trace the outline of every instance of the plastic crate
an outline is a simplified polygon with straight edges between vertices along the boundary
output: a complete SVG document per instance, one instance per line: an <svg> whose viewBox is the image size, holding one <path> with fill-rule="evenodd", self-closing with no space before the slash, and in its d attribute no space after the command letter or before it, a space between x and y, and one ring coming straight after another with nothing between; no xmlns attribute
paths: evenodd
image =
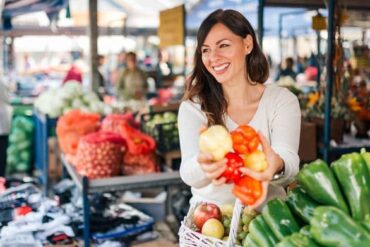
<svg viewBox="0 0 370 247"><path fill-rule="evenodd" d="M145 133L151 136L156 140L157 146L157 150L161 153L165 153L170 151L179 149L179 137L178 130L177 121L165 122L152 122L156 116L162 116L168 112L163 112L161 113L149 113L141 115L141 130ZM170 113L176 114L176 112L172 112Z"/></svg>
<svg viewBox="0 0 370 247"><path fill-rule="evenodd" d="M55 136L55 131L56 125L58 118L51 118L47 115L41 113L34 108L35 130L35 166L39 173L40 173L40 177L41 183L45 185L45 189L44 193L47 194L48 192L48 183L49 161L49 150L48 141L49 137Z"/></svg>

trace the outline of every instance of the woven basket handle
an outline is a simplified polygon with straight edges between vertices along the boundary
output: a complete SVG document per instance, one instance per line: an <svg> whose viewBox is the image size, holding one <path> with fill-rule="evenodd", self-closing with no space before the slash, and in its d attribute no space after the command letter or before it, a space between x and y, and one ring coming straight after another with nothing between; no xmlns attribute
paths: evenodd
<svg viewBox="0 0 370 247"><path fill-rule="evenodd" d="M226 243L226 247L234 247L237 236L238 224L239 224L240 216L242 211L243 205L239 199L236 199L236 200L233 212L232 219L230 226L229 238L228 239Z"/></svg>

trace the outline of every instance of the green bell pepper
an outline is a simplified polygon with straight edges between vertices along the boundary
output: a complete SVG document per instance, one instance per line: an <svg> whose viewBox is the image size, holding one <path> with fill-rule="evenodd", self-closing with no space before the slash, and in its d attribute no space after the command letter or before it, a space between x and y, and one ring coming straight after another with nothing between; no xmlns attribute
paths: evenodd
<svg viewBox="0 0 370 247"><path fill-rule="evenodd" d="M277 240L274 234L266 223L261 215L260 215L251 221L251 222L249 226L249 232L250 232L248 236L259 246L262 247L274 247L278 241Z"/></svg>
<svg viewBox="0 0 370 247"><path fill-rule="evenodd" d="M370 234L358 224L349 216L345 213L339 209L331 206L318 206L314 211L314 215L310 222L312 236L316 242L325 246L342 247L366 247L370 246Z"/></svg>
<svg viewBox="0 0 370 247"><path fill-rule="evenodd" d="M275 246L278 247L318 247L318 245L311 239L307 236L304 235L300 233L294 233L291 235L286 237L280 242Z"/></svg>
<svg viewBox="0 0 370 247"><path fill-rule="evenodd" d="M321 204L334 206L348 213L348 208L340 191L340 189L331 170L326 163L322 160L319 159L304 166L297 176L296 179L305 191L316 201Z"/></svg>
<svg viewBox="0 0 370 247"><path fill-rule="evenodd" d="M295 214L308 224L313 215L313 211L319 204L312 199L302 188L298 187L296 187L288 192L287 199L287 203L289 207L292 211Z"/></svg>
<svg viewBox="0 0 370 247"><path fill-rule="evenodd" d="M340 159L333 162L331 166L341 187L343 192L346 197L349 204L352 217L356 220L360 220L364 219L365 215L370 214L370 177L367 166L362 156L359 153L343 154Z"/></svg>
<svg viewBox="0 0 370 247"><path fill-rule="evenodd" d="M370 171L370 152L366 152L366 149L364 148L362 148L360 152L361 154L361 155L365 161L368 167L369 173Z"/></svg>
<svg viewBox="0 0 370 247"><path fill-rule="evenodd" d="M277 238L277 239L282 240L286 236L290 235L295 232L298 232L300 228L299 227L288 207L284 201L278 198L277 198L268 202L265 206L262 211L262 216L265 221Z"/></svg>
<svg viewBox="0 0 370 247"><path fill-rule="evenodd" d="M310 225L305 225L307 226L303 226L300 230L299 233L300 233L311 238L312 238L312 235L310 231Z"/></svg>
<svg viewBox="0 0 370 247"><path fill-rule="evenodd" d="M361 223L362 227L368 231L370 234L370 214L366 215L364 219Z"/></svg>
<svg viewBox="0 0 370 247"><path fill-rule="evenodd" d="M243 242L243 247L262 247L260 246L250 238L250 234L249 233Z"/></svg>

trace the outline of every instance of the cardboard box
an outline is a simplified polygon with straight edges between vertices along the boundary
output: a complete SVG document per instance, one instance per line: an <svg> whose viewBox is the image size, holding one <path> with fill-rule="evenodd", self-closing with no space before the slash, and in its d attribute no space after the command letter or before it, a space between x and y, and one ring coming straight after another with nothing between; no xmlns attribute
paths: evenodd
<svg viewBox="0 0 370 247"><path fill-rule="evenodd" d="M317 159L317 142L316 125L317 124L308 122L302 121L301 126L300 143L298 152L301 162L308 162Z"/></svg>

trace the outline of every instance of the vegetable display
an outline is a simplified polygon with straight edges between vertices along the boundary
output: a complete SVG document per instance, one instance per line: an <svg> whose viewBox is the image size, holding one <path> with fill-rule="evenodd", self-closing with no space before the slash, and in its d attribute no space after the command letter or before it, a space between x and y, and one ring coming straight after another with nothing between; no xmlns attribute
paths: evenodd
<svg viewBox="0 0 370 247"><path fill-rule="evenodd" d="M370 197L369 193L370 183L368 164L363 157L365 152L345 154L329 166L323 160L317 160L305 165L296 178L298 185L289 191L285 202L281 199L273 199L264 206L261 216L254 219L250 224L249 234L243 241L243 246L256 246L263 247L272 245L265 239L278 239L279 243L273 243L273 246L284 247L298 246L303 247L329 246L350 247L361 247L370 246ZM255 234L256 227L261 223L257 221L262 217L270 229L264 231L268 236L261 234Z"/></svg>
<svg viewBox="0 0 370 247"><path fill-rule="evenodd" d="M78 109L84 112L89 112L99 113L105 115L111 113L112 109L99 100L98 96L92 91L86 92L83 89L82 84L74 81L69 81L64 84L62 88L53 88L46 91L41 94L36 100L34 104L36 109L42 113L48 115L52 118L56 118L73 109Z"/></svg>
<svg viewBox="0 0 370 247"><path fill-rule="evenodd" d="M11 132L9 136L9 144L7 150L7 173L10 174L14 172L26 172L31 169L32 149L33 135L34 125L32 120L27 117L23 116L18 116L13 119Z"/></svg>

